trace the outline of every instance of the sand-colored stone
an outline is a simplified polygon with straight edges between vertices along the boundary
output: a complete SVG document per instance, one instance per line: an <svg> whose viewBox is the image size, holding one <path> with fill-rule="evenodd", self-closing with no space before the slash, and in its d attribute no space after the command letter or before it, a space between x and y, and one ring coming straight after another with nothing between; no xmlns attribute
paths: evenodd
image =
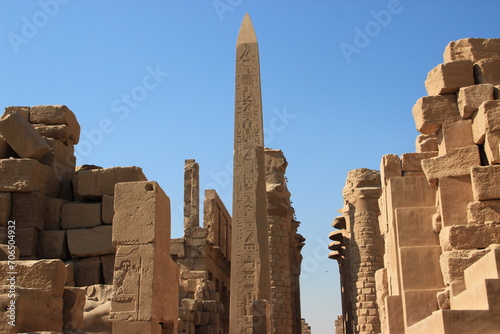
<svg viewBox="0 0 500 334"><path fill-rule="evenodd" d="M434 232L430 223L432 215L436 212L434 207L415 208L399 208L395 209L395 214L399 246L402 247L410 247L432 245L437 245L439 242L438 235Z"/></svg>
<svg viewBox="0 0 500 334"><path fill-rule="evenodd" d="M1 135L0 133L0 159L4 159L9 158L15 156L15 153L9 145Z"/></svg>
<svg viewBox="0 0 500 334"><path fill-rule="evenodd" d="M30 114L30 122L35 124L41 123L49 125L66 125L69 129L68 133L71 134L67 137L75 144L79 143L80 131L80 127L73 112L65 105L41 105L31 107Z"/></svg>
<svg viewBox="0 0 500 334"><path fill-rule="evenodd" d="M42 231L39 233L38 248L38 257L46 259L60 259L64 260L69 258L69 253L67 244L66 231L62 230L50 230L48 231Z"/></svg>
<svg viewBox="0 0 500 334"><path fill-rule="evenodd" d="M480 160L479 151L476 145L472 145L459 148L451 149L449 154L422 160L422 168L429 183L433 183L437 181L437 179L444 177L451 177L469 175L471 167L478 166L480 165Z"/></svg>
<svg viewBox="0 0 500 334"><path fill-rule="evenodd" d="M58 198L48 197L46 203L45 211L44 226L44 230L57 230L61 229L61 216L62 206L66 201L62 199Z"/></svg>
<svg viewBox="0 0 500 334"><path fill-rule="evenodd" d="M100 257L94 256L73 261L74 267L75 286L79 287L86 286L103 283L102 264Z"/></svg>
<svg viewBox="0 0 500 334"><path fill-rule="evenodd" d="M105 255L100 257L102 265L102 269L103 275L104 284L113 284L114 266L115 258L115 254L111 254L109 255Z"/></svg>
<svg viewBox="0 0 500 334"><path fill-rule="evenodd" d="M109 315L111 307L112 289L112 285L107 285L98 284L85 287L86 297L83 320L80 328L85 331L90 332L98 332L111 333L112 329L112 325L109 319Z"/></svg>
<svg viewBox="0 0 500 334"><path fill-rule="evenodd" d="M474 64L474 75L476 84L484 84L486 83L496 85L500 85L500 57L496 59L482 59L478 61Z"/></svg>
<svg viewBox="0 0 500 334"><path fill-rule="evenodd" d="M139 182L129 182L117 184L114 199L115 214L113 220L113 245L147 244L154 243L166 251L170 249L170 201L168 197L157 183L153 181L143 181ZM136 233L139 229L142 233Z"/></svg>
<svg viewBox="0 0 500 334"><path fill-rule="evenodd" d="M18 113L12 113L4 116L0 118L0 134L14 151L22 158L26 158L39 159L49 152L50 147L40 134L32 126L25 117Z"/></svg>
<svg viewBox="0 0 500 334"><path fill-rule="evenodd" d="M103 195L102 200L102 207L101 218L103 223L106 224L112 224L113 220L114 212L114 196L108 195Z"/></svg>
<svg viewBox="0 0 500 334"><path fill-rule="evenodd" d="M7 226L8 220L9 220L11 216L12 202L12 194L8 192L0 192L0 226L4 227Z"/></svg>
<svg viewBox="0 0 500 334"><path fill-rule="evenodd" d="M481 104L472 119L472 127L474 142L478 144L483 144L484 142L486 132L500 131L500 100L489 100L491 101L486 101Z"/></svg>
<svg viewBox="0 0 500 334"><path fill-rule="evenodd" d="M20 255L19 253L19 249L14 245L2 244L0 244L0 261L9 261L7 260L13 261L18 260Z"/></svg>
<svg viewBox="0 0 500 334"><path fill-rule="evenodd" d="M41 231L44 227L45 211L47 198L39 192L26 192L24 193L13 193L12 200L12 212L11 219L16 221L16 227L29 227L36 228Z"/></svg>
<svg viewBox="0 0 500 334"><path fill-rule="evenodd" d="M85 257L103 255L112 254L116 251L112 244L111 238L112 234L112 226L108 225L103 225L88 229L77 229L67 230L68 247L72 257Z"/></svg>
<svg viewBox="0 0 500 334"><path fill-rule="evenodd" d="M452 226L443 228L439 235L441 244L444 252L445 251L471 249L479 249L488 247L489 245L499 243L500 239L500 225L474 225L466 226L462 225L460 226Z"/></svg>
<svg viewBox="0 0 500 334"><path fill-rule="evenodd" d="M185 160L184 175L184 230L189 233L189 229L192 228L199 227L199 166L194 159Z"/></svg>
<svg viewBox="0 0 500 334"><path fill-rule="evenodd" d="M467 119L443 124L437 135L437 139L438 145L439 155L445 155L451 153L452 149L468 146L474 145L472 130L472 125L471 120Z"/></svg>
<svg viewBox="0 0 500 334"><path fill-rule="evenodd" d="M435 134L421 134L417 136L416 141L416 151L417 153L428 152L438 151L437 138Z"/></svg>
<svg viewBox="0 0 500 334"><path fill-rule="evenodd" d="M16 245L19 249L20 253L20 257L23 259L37 259L38 257L37 253L38 247L38 242L39 230L35 228L22 228L18 227L16 230L15 241L16 239Z"/></svg>
<svg viewBox="0 0 500 334"><path fill-rule="evenodd" d="M489 164L500 164L500 131L495 131L493 132L489 132L485 133L484 150L487 160Z"/></svg>
<svg viewBox="0 0 500 334"><path fill-rule="evenodd" d="M73 181L75 199L79 200L84 199L99 199L104 195L113 195L117 183L123 182L146 181L147 180L140 167L130 166L132 167L116 167L99 169L79 170L75 175Z"/></svg>
<svg viewBox="0 0 500 334"><path fill-rule="evenodd" d="M67 272L63 262L57 259L51 260L44 259L46 260L34 260L20 261L16 262L16 286L24 288L42 290L57 298L62 298L63 292L67 276ZM3 273L10 272L8 262L2 261L0 264L0 272L4 275Z"/></svg>
<svg viewBox="0 0 500 334"><path fill-rule="evenodd" d="M495 39L472 38L465 38L459 40L450 42L446 47L443 56L445 63L458 60L470 60L474 62L487 58L498 58L500 51L500 39L494 38Z"/></svg>
<svg viewBox="0 0 500 334"><path fill-rule="evenodd" d="M85 301L86 300L85 289L76 287L65 287L63 295L63 326L64 330L74 330L79 329L81 325L83 320Z"/></svg>
<svg viewBox="0 0 500 334"><path fill-rule="evenodd" d="M428 159L434 157L438 155L437 152L426 152L422 153L405 153L401 155L401 159L402 169L403 172L414 171L422 171L421 162L424 159Z"/></svg>
<svg viewBox="0 0 500 334"><path fill-rule="evenodd" d="M441 253L441 246L429 246L427 247L400 247L401 262L402 284L403 290L432 289L438 289L444 287L443 281L440 269L438 264ZM422 270L422 268L426 268L426 270Z"/></svg>
<svg viewBox="0 0 500 334"><path fill-rule="evenodd" d="M472 201L468 203L467 208L467 216L468 224L474 225L479 224L500 224L500 200L493 200L489 201Z"/></svg>
<svg viewBox="0 0 500 334"><path fill-rule="evenodd" d="M494 166L477 166L472 168L471 171L472 188L474 197L474 200L479 201L489 200L500 199L500 168L499 164Z"/></svg>
<svg viewBox="0 0 500 334"><path fill-rule="evenodd" d="M0 179L0 191L13 192L34 192L38 191L47 196L56 197L59 191L59 183L52 169L48 166L42 165L37 160L31 159L0 159L0 175L3 175Z"/></svg>
<svg viewBox="0 0 500 334"><path fill-rule="evenodd" d="M441 254L440 259L441 273L442 271L444 283L448 285L453 282L460 281L464 279L464 270L474 263L478 260L488 252L488 250L453 250Z"/></svg>
<svg viewBox="0 0 500 334"><path fill-rule="evenodd" d="M61 227L64 229L71 229L90 228L98 226L101 224L101 203L68 202L62 205L61 218Z"/></svg>
<svg viewBox="0 0 500 334"><path fill-rule="evenodd" d="M473 200L471 180L469 175L454 177L445 177L439 179L439 185L437 193L442 226L465 225L467 224L467 204Z"/></svg>
<svg viewBox="0 0 500 334"><path fill-rule="evenodd" d="M490 100L494 100L494 90L493 85L489 84L479 84L460 88L458 95L458 106L460 114L463 119L471 118L473 114L484 101Z"/></svg>
<svg viewBox="0 0 500 334"><path fill-rule="evenodd" d="M33 126L39 134L45 137L52 138L60 141L69 146L73 145L73 141L74 135L71 130L70 126L63 124L54 125L38 124L32 124Z"/></svg>
<svg viewBox="0 0 500 334"><path fill-rule="evenodd" d="M412 108L412 112L416 126L417 131L423 134L432 134L438 131L443 123L456 121L460 119L460 116L458 112L458 108L455 94L447 94L445 95L428 96L420 98Z"/></svg>
<svg viewBox="0 0 500 334"><path fill-rule="evenodd" d="M438 65L429 72L426 80L425 81L425 87L429 96L453 93L457 92L459 88L469 86L474 84L473 67L473 62L469 60L459 60Z"/></svg>
<svg viewBox="0 0 500 334"><path fill-rule="evenodd" d="M30 107L26 106L8 106L10 107L6 107L3 115L6 115L14 113L19 113L28 120L29 120L30 111Z"/></svg>

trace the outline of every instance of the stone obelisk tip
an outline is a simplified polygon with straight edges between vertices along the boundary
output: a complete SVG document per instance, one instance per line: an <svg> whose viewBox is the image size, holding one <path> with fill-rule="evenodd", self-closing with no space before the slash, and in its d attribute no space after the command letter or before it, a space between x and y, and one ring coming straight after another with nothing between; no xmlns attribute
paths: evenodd
<svg viewBox="0 0 500 334"><path fill-rule="evenodd" d="M237 44L246 43L257 43L257 40L255 32L253 26L252 22L248 13L246 13L241 24L237 41Z"/></svg>

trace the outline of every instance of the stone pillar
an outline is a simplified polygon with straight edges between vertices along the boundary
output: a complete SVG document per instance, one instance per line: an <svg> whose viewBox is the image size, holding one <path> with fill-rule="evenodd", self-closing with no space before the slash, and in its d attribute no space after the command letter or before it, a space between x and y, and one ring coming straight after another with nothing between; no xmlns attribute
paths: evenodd
<svg viewBox="0 0 500 334"><path fill-rule="evenodd" d="M110 318L113 322L113 333L161 334L168 333L174 334L177 330L179 273L178 265L170 258L170 200L156 182L143 181L122 183L116 184L114 201L115 213L113 224L113 244L117 249L114 269L113 290Z"/></svg>
<svg viewBox="0 0 500 334"><path fill-rule="evenodd" d="M185 235L190 235L190 229L195 227L199 227L199 166L194 159L185 160L184 175L184 231Z"/></svg>

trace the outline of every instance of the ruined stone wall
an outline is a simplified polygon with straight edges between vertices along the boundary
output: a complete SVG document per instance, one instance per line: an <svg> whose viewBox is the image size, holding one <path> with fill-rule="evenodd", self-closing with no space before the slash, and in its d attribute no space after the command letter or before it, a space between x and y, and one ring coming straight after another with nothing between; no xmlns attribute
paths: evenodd
<svg viewBox="0 0 500 334"><path fill-rule="evenodd" d="M500 244L500 195L497 184L500 179L499 159L500 127L500 102L498 93L500 86L500 39L463 39L449 44L445 49L444 62L430 71L425 82L428 95L418 100L412 110L417 130L421 133L416 140L416 153L383 156L380 167L382 192L379 201L379 228L385 242L383 267L375 274L378 314L381 324L380 333L442 333L469 332L496 333L500 324L498 294L500 290L499 251L496 244ZM352 254L346 253L344 262L353 270ZM347 282L342 281L343 289L352 288ZM359 312L361 305L355 305L353 311ZM342 259L340 252L335 258Z"/></svg>

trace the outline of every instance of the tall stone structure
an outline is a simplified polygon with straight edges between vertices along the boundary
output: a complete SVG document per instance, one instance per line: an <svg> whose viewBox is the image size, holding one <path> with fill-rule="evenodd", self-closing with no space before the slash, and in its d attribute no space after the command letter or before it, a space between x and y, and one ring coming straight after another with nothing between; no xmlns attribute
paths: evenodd
<svg viewBox="0 0 500 334"><path fill-rule="evenodd" d="M230 333L251 333L255 321L254 316L262 319L262 315L255 314L253 305L255 301L262 300L270 301L270 285L269 250L264 157L263 128L258 47L257 40L250 17L247 13L242 22L236 45L236 84L235 107L234 154L233 210L231 265ZM269 311L269 306L263 308Z"/></svg>

